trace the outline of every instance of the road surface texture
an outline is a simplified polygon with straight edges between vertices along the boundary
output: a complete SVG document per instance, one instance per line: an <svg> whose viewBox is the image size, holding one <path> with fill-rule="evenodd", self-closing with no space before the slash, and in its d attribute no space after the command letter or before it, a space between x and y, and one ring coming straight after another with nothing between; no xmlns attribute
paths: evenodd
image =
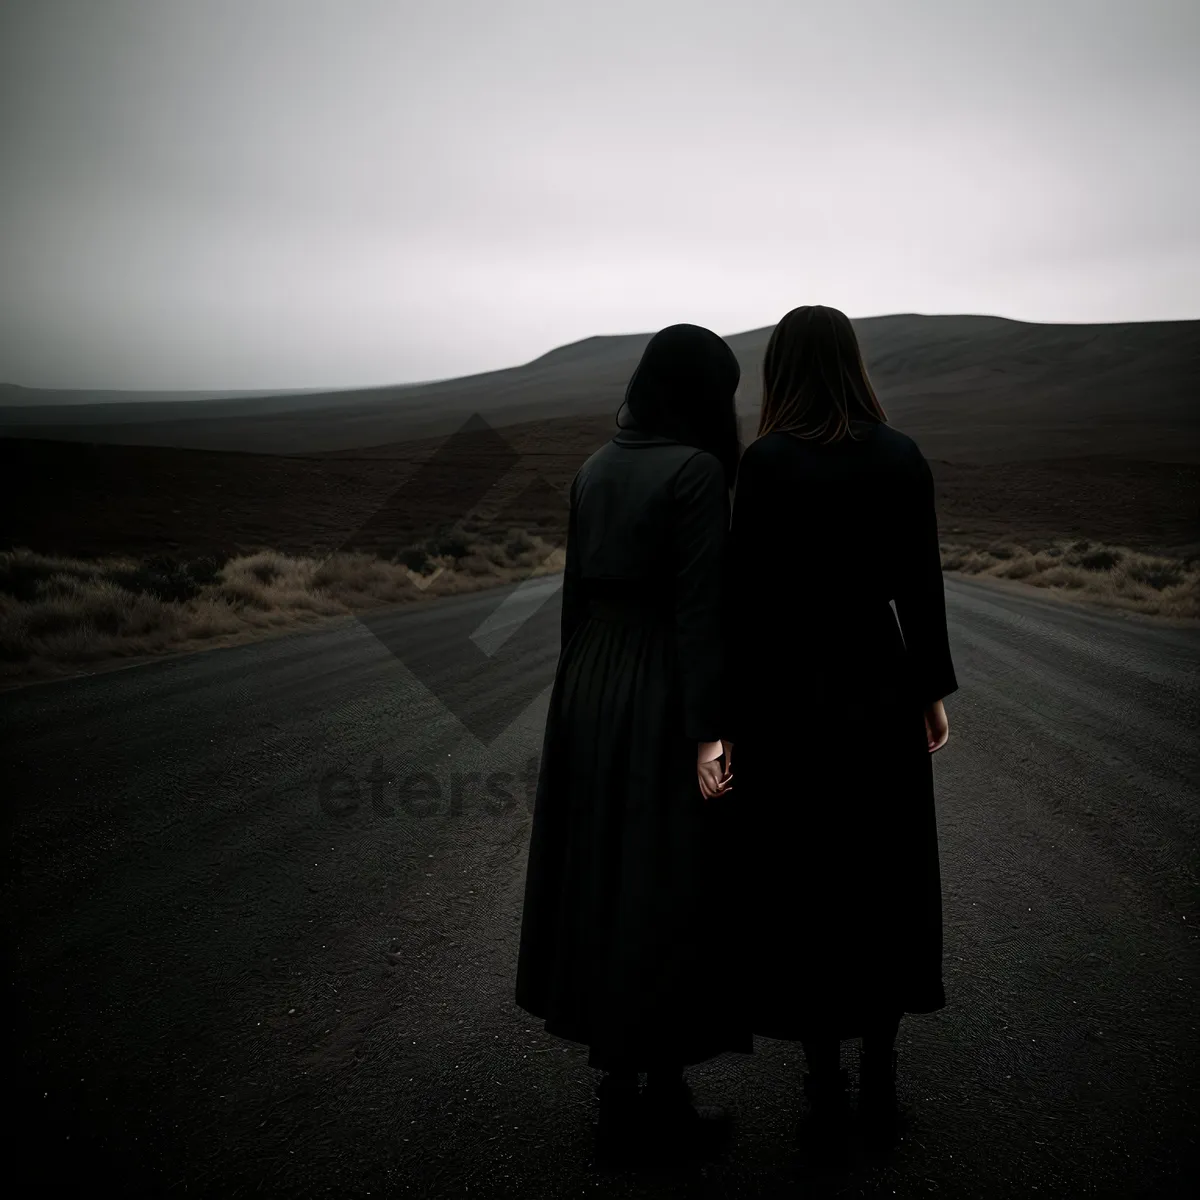
<svg viewBox="0 0 1200 1200"><path fill-rule="evenodd" d="M848 1172L813 1172L793 1155L789 1135L802 1106L800 1053L793 1044L759 1039L754 1056L723 1057L690 1073L698 1099L730 1104L738 1122L735 1145L718 1163L643 1173L598 1171L591 1162L592 1076L583 1049L553 1040L512 1003L531 791L557 643L557 579L511 594L477 593L273 640L13 690L1 696L10 860L11 1153L23 1191L211 1196L625 1196L1172 1197L1186 1195L1195 1170L1196 1076L1197 635L957 578L946 583L961 691L948 702L952 739L936 760L945 914L946 1010L904 1020L898 1045L909 1136L892 1157L858 1160ZM845 1044L845 1062L856 1077L857 1044Z"/></svg>

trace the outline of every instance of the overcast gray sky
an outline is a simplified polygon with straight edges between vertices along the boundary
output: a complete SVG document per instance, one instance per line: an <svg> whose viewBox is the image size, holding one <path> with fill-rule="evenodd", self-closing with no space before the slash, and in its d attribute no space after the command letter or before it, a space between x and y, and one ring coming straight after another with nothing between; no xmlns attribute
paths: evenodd
<svg viewBox="0 0 1200 1200"><path fill-rule="evenodd" d="M1117 321L1200 317L1200 233L1195 219L1200 148L1200 2L1170 0L423 0L0 0L0 380L50 387L256 388L354 385L441 377L514 364L576 338L694 320L727 334L772 323L798 303L830 303L857 317L893 312L983 312L1036 321Z"/></svg>

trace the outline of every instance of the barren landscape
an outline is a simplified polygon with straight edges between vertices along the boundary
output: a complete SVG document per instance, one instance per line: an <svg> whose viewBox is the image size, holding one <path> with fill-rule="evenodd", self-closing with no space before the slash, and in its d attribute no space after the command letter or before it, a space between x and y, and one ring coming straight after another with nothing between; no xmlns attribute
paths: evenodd
<svg viewBox="0 0 1200 1200"><path fill-rule="evenodd" d="M0 465L4 489L0 549L0 675L11 683L109 659L233 641L370 607L489 587L561 568L568 484L582 461L611 435L623 388L649 335L589 338L509 370L435 383L346 392L188 399L47 393L7 387L0 398ZM1054 327L991 318L902 315L856 321L872 378L892 422L919 442L935 473L945 569L1046 587L1116 609L1187 620L1200 617L1200 450L1196 436L1200 322ZM755 430L764 329L730 337L744 368L739 409L746 441Z"/></svg>

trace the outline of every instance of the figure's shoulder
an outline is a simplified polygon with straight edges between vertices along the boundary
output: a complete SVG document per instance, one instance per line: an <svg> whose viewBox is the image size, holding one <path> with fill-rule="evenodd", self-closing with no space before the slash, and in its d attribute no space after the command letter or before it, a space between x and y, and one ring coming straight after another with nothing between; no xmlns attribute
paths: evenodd
<svg viewBox="0 0 1200 1200"><path fill-rule="evenodd" d="M590 454L578 468L572 481L571 490L573 494L580 484L591 474L600 458L604 448L603 446Z"/></svg>
<svg viewBox="0 0 1200 1200"><path fill-rule="evenodd" d="M612 473L625 478L664 482L678 478L693 482L711 478L723 479L723 469L716 455L689 445L665 440L630 447L615 439L607 442L592 453L579 469L576 476L578 482Z"/></svg>
<svg viewBox="0 0 1200 1200"><path fill-rule="evenodd" d="M587 472L611 457L612 443L610 440L591 453L580 467L579 474Z"/></svg>
<svg viewBox="0 0 1200 1200"><path fill-rule="evenodd" d="M599 481L603 480L610 471L608 464L611 457L609 450L610 443L606 443L588 456L578 469L570 485L569 494L572 506L578 501L582 493Z"/></svg>
<svg viewBox="0 0 1200 1200"><path fill-rule="evenodd" d="M909 435L887 423L879 423L873 430L874 436L881 448L901 457L910 457L919 455L920 451L915 440Z"/></svg>
<svg viewBox="0 0 1200 1200"><path fill-rule="evenodd" d="M584 478L599 471L603 471L615 465L621 458L619 447L613 440L609 440L590 454L580 467L576 479Z"/></svg>
<svg viewBox="0 0 1200 1200"><path fill-rule="evenodd" d="M758 437L743 452L739 471L765 476L778 472L790 473L803 467L806 462L823 456L829 447L825 444L799 438L781 430ZM864 430L859 428L860 448L865 456L861 461L886 469L890 466L899 470L922 470L925 459L916 441L909 435L884 422L879 422Z"/></svg>
<svg viewBox="0 0 1200 1200"><path fill-rule="evenodd" d="M739 477L751 475L764 479L792 476L797 470L803 470L805 462L815 451L811 443L783 431L777 431L760 436L744 448L739 464Z"/></svg>
<svg viewBox="0 0 1200 1200"><path fill-rule="evenodd" d="M881 424L876 432L881 447L893 461L910 469L919 471L925 468L926 460L916 440L911 436L887 424Z"/></svg>

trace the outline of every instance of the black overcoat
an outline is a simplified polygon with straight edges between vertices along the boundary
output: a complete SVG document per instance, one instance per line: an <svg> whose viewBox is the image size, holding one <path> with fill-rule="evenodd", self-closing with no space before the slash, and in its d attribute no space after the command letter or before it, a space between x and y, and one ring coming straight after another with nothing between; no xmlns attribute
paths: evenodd
<svg viewBox="0 0 1200 1200"><path fill-rule="evenodd" d="M943 1007L941 890L932 765L923 722L923 707L957 688L948 642L932 474L915 442L884 423L855 426L856 438L823 445L777 431L750 444L741 461L734 498L730 550L730 675L723 736L733 740L734 795L749 849L742 881L751 969L747 979L757 1034L791 1039L827 1031L854 1038L876 1011L930 1012Z"/></svg>
<svg viewBox="0 0 1200 1200"><path fill-rule="evenodd" d="M749 1052L752 1044L739 971L730 956L736 937L726 875L731 820L726 800L704 800L695 776L697 742L721 738L723 578L730 512L727 480L714 455L642 430L624 430L585 463L572 486L562 613L562 647L548 713L530 843L516 990L517 1004L544 1021L547 1032L589 1045L593 1067L641 1070L657 1065L695 1063L727 1050Z"/></svg>

